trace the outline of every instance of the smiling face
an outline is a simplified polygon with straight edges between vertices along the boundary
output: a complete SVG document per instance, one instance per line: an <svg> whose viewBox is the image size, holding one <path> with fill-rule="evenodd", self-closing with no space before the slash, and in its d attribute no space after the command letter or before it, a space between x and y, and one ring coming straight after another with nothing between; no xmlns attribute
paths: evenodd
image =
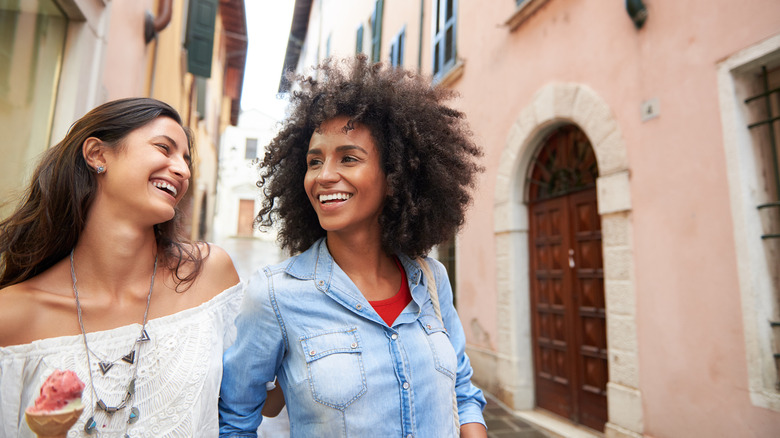
<svg viewBox="0 0 780 438"><path fill-rule="evenodd" d="M182 127L173 119L166 117L160 117L129 133L121 142L120 147L104 150L106 172L100 178L100 194L105 195L103 199L127 217L133 217L137 214L143 221L152 224L166 222L174 217L176 204L183 198L189 186L190 170L190 154L187 137Z"/></svg>
<svg viewBox="0 0 780 438"><path fill-rule="evenodd" d="M348 117L341 116L326 121L314 133L311 138L307 155L307 170L304 180L304 187L308 197L318 216L320 224L327 233L370 233L380 237L379 220L387 190L386 178L381 166L380 154L369 129L360 123L351 123Z"/></svg>

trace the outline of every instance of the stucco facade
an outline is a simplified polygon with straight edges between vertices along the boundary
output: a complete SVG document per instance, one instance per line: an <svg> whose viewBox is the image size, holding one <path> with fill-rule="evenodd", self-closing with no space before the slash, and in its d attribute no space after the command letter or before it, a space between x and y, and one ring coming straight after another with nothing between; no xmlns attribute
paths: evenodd
<svg viewBox="0 0 780 438"><path fill-rule="evenodd" d="M33 77L26 85L41 95L33 110L25 110L23 93L3 95L0 125L6 130L18 125L34 134L14 137L0 146L0 153L13 154L14 159L3 164L0 182L0 199L8 202L0 214L8 213L41 152L64 137L73 122L95 106L117 98L147 96L163 100L177 109L194 135L197 151L197 157L193 183L183 208L190 218L191 238L211 238L216 190L217 147L221 133L226 127L237 123L246 51L246 23L243 0L207 0L215 13L210 77L199 80L187 70L187 19L192 0L42 0L3 6L4 23L16 23L16 34L0 41L1 53L12 53L10 81L12 86L24 87L27 75ZM55 39L51 46L62 48L59 52L37 52L29 46ZM51 65L49 76L43 82L40 65ZM160 27L152 33L150 25ZM147 42L146 31L152 37Z"/></svg>
<svg viewBox="0 0 780 438"><path fill-rule="evenodd" d="M780 397L775 360L777 337L767 320L778 320L777 258L762 248L761 220L756 209L764 185L761 161L753 155L744 105L746 87L762 64L774 72L780 54L780 4L769 0L661 2L646 0L647 21L637 29L623 2L587 2L566 0L494 1L454 0L456 61L436 81L461 93L455 104L465 112L479 144L485 149L485 168L466 224L457 238L457 306L466 331L476 381L526 418L564 431L566 420L557 425L536 408L534 392L529 263L529 218L526 177L543 137L563 124L574 124L588 136L598 163L597 197L601 224L609 374L607 437L776 436L780 428ZM288 45L288 66L302 70L327 54L347 56L355 53L356 28L362 23L370 40L370 19L376 1L299 0L293 25L292 34L305 36L302 46ZM406 41L403 65L432 75L435 0L384 1L381 59L387 62L393 37L405 26Z"/></svg>

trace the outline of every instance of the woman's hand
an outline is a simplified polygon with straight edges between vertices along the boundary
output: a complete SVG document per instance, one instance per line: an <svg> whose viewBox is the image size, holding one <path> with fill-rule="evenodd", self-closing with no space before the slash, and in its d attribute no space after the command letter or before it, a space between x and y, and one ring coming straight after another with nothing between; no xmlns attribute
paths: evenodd
<svg viewBox="0 0 780 438"><path fill-rule="evenodd" d="M276 417L280 412L285 405L285 401L283 396L283 392L281 388L277 382L277 386L273 389L267 392L267 397L264 404L261 412L264 417Z"/></svg>

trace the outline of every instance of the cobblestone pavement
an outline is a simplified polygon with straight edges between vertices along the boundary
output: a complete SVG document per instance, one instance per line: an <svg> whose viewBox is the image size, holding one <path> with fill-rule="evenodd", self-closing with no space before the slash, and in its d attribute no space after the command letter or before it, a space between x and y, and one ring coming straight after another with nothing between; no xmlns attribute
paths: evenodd
<svg viewBox="0 0 780 438"><path fill-rule="evenodd" d="M488 395L486 397L488 403L483 412L484 419L488 427L488 438L548 438L552 436L545 433L517 417L497 403L492 396Z"/></svg>
<svg viewBox="0 0 780 438"><path fill-rule="evenodd" d="M242 238L230 238L216 244L224 248L231 256L242 280L247 278L254 271L268 264L274 264L283 259L283 255L274 242L265 240ZM498 404L492 396L487 396L488 403L484 411L484 417L488 427L488 438L549 438L550 436L518 418ZM290 434L288 417L286 407L277 417L264 419L258 431L259 438L289 438Z"/></svg>

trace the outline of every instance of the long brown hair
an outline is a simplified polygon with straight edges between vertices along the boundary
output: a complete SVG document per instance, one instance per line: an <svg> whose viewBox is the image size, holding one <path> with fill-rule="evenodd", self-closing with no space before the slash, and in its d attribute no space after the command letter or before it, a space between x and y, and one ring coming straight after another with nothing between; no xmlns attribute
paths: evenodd
<svg viewBox="0 0 780 438"><path fill-rule="evenodd" d="M111 148L118 148L129 133L160 117L168 117L174 120L184 129L191 153L193 148L191 133L183 124L177 111L166 103L151 98L128 98L108 102L93 109L72 125L65 138L55 146L46 151L32 176L31 182L16 210L0 224L0 288L22 282L43 272L65 257L76 244L85 225L87 214L97 191L97 178L95 172L86 162L81 147L88 137L95 137ZM187 244L180 230L182 217L177 208L173 219L154 226L160 261L174 272L177 285L191 283L199 273L203 257L198 245ZM184 262L193 262L192 266L185 270L181 269Z"/></svg>

